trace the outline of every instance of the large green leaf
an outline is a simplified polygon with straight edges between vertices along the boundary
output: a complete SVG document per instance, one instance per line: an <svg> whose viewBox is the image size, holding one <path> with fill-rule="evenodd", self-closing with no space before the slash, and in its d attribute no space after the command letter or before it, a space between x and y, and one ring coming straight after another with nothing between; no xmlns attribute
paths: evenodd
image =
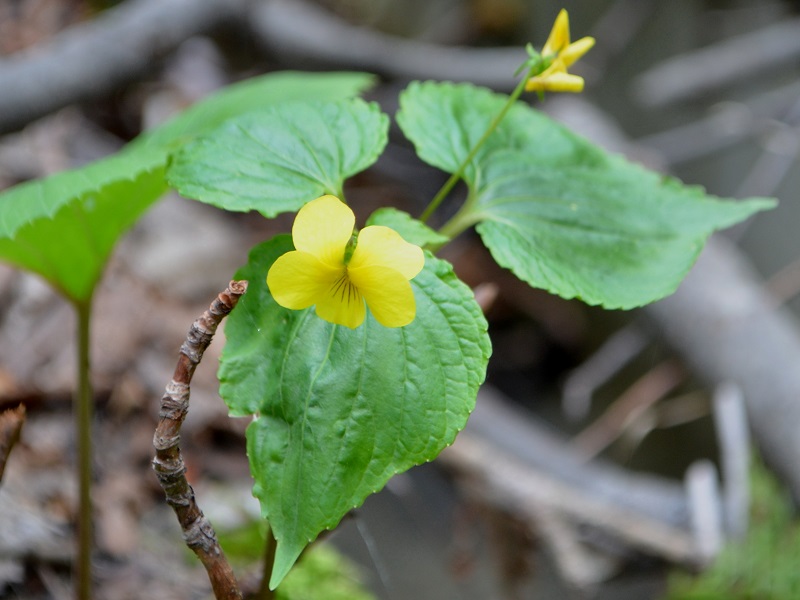
<svg viewBox="0 0 800 600"><path fill-rule="evenodd" d="M630 308L652 302L673 292L695 260L710 233L743 220L754 213L774 206L774 201L765 198L726 202L705 194L701 188L684 186L679 181L654 174L605 152L523 104L517 103L463 173L470 190L468 201L455 220L458 229L477 223L477 230L499 264L512 270L522 280L566 298L577 298L609 308ZM454 173L508 98L470 85L436 84L412 84L403 94L398 121L423 160Z"/></svg>
<svg viewBox="0 0 800 600"><path fill-rule="evenodd" d="M701 188L685 186L673 179L662 177L618 159L609 161L603 168L563 167L556 169L541 166L525 153L517 152L496 152L485 165L485 184L481 186L475 205L475 217L480 219L477 229L496 261L533 286L545 289L567 298L577 297L590 304L599 304L609 308L630 308L651 302L672 293L691 267L710 233L743 220L752 214L774 205L768 200L725 202L706 195Z"/></svg>
<svg viewBox="0 0 800 600"><path fill-rule="evenodd" d="M199 103L160 128L141 136L120 153L78 169L62 172L43 179L22 184L0 193L0 258L41 275L68 298L76 302L84 302L89 299L117 239L166 189L164 170L170 150L186 139L217 126L229 117L273 103L301 98L311 93L336 99L359 93L371 80L371 76L362 74L305 75L290 73L265 76L232 86Z"/></svg>
<svg viewBox="0 0 800 600"><path fill-rule="evenodd" d="M333 528L348 511L360 505L368 495L382 488L391 476L437 456L464 426L484 376L490 350L486 323L469 289L455 277L449 264L427 254L425 269L412 281L417 305L417 316L409 326L393 329L382 327L369 314L365 323L355 330L321 321L312 310L290 311L275 304L264 281L267 271L277 257L293 248L289 236L281 236L253 249L248 265L236 275L250 281L250 288L226 323L226 342L219 373L221 393L234 415L256 415L247 432L248 450L256 495L279 543L272 581L273 588L280 582L305 546L323 530Z"/></svg>
<svg viewBox="0 0 800 600"><path fill-rule="evenodd" d="M0 194L0 259L39 274L69 299L76 302L83 302L89 299L117 239L166 189L164 178L165 157L140 153L122 152L79 169L62 172L43 179L21 184Z"/></svg>
<svg viewBox="0 0 800 600"><path fill-rule="evenodd" d="M168 171L168 180L183 195L230 210L243 211L256 210L269 218L283 212L298 210L306 202L327 193L342 197L344 179L369 167L382 152L387 142L388 119L375 104L356 99L333 102L310 101L280 105L231 120L209 134L185 146L175 157Z"/></svg>

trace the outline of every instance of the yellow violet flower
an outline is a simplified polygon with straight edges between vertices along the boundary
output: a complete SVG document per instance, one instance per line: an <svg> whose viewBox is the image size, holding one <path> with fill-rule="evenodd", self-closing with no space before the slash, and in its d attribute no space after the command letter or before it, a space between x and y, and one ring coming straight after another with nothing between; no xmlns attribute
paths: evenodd
<svg viewBox="0 0 800 600"><path fill-rule="evenodd" d="M549 92L582 92L584 85L584 81L582 77L574 75L568 73L567 69L591 49L595 43L594 38L588 36L570 44L568 12L563 8L558 15L546 42L542 50L541 55L545 62L551 61L546 69L537 75L528 79L525 87L526 91Z"/></svg>
<svg viewBox="0 0 800 600"><path fill-rule="evenodd" d="M369 226L354 233L355 217L353 211L335 196L325 195L306 204L298 213L293 224L292 235L295 249L278 258L268 272L267 283L274 300L283 307L298 310L315 305L317 315L327 321L352 328L358 327L365 319L367 305L377 321L387 327L399 327L412 323L416 313L415 299L409 281L419 273L425 264L422 249L407 242L394 230L383 226Z"/></svg>

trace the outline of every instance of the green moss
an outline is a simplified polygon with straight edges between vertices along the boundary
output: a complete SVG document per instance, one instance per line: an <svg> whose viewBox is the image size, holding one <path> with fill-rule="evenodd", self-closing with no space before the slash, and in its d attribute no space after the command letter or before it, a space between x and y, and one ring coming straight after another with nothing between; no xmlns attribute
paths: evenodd
<svg viewBox="0 0 800 600"><path fill-rule="evenodd" d="M752 501L750 529L744 540L726 545L712 567L700 575L693 576L683 573L671 576L665 600L794 600L800 597L800 525L793 517L789 497L770 473L758 461L754 461L751 476Z"/></svg>
<svg viewBox="0 0 800 600"><path fill-rule="evenodd" d="M365 589L358 567L341 554L329 544L317 543L308 549L276 590L276 600L375 600L375 596ZM240 567L260 565L263 558L266 530L266 521L250 523L237 529L219 533L220 543L230 561Z"/></svg>
<svg viewBox="0 0 800 600"><path fill-rule="evenodd" d="M304 554L301 559L278 588L276 596L278 600L375 600L374 596L363 588L357 568L331 546L326 544L317 544Z"/></svg>

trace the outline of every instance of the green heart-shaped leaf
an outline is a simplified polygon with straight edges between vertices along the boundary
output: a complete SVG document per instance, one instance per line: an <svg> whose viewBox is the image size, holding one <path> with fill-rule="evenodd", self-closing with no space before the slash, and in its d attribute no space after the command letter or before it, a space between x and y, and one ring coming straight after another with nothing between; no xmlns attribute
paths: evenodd
<svg viewBox="0 0 800 600"><path fill-rule="evenodd" d="M449 226L455 232L475 223L483 241L499 264L510 269L522 280L566 298L577 298L609 308L630 308L652 302L674 291L697 257L708 236L714 231L729 226L776 204L768 198L726 202L672 179L662 177L607 153L520 102L515 104L466 167L462 176L470 188L467 202ZM465 84L458 84L412 83L402 96L398 121L424 161L454 173L505 105L508 97Z"/></svg>
<svg viewBox="0 0 800 600"><path fill-rule="evenodd" d="M725 202L705 194L701 188L685 186L673 179L662 177L620 160L610 160L603 168L565 167L554 169L537 165L535 161L521 152L496 153L485 165L485 184L481 188L475 204L475 217L480 219L477 230L497 262L534 287L543 288L566 298L577 297L590 304L626 309L649 303L672 293L691 267L709 235L715 230L729 226L773 205L773 201L760 199Z"/></svg>
<svg viewBox="0 0 800 600"><path fill-rule="evenodd" d="M412 282L417 305L416 319L407 327L391 329L379 325L370 314L363 325L353 330L323 321L312 310L292 311L275 304L265 283L266 272L278 256L292 249L291 238L283 235L253 249L248 265L236 275L250 281L249 289L227 322L225 347L220 368L221 393L234 415L256 415L247 432L249 457L255 483L254 491L279 543L271 586L277 586L303 549L321 530L333 528L348 511L360 505L368 495L382 488L391 476L435 457L465 425L484 375L490 351L487 324L469 289L455 277L449 264L427 254L425 268Z"/></svg>
<svg viewBox="0 0 800 600"><path fill-rule="evenodd" d="M119 235L128 229L149 206L166 191L163 163L141 154L120 153L79 170L60 173L45 179L20 185L0 195L0 258L42 276L67 298L75 302L82 302L90 297Z"/></svg>
<svg viewBox="0 0 800 600"><path fill-rule="evenodd" d="M334 102L305 102L285 104L230 120L223 126L183 148L176 156L168 172L168 179L183 195L230 210L241 211L256 210L268 217L298 209L308 201L327 193L342 197L342 185L346 178L365 169L377 159L387 143L388 119L375 104L356 99Z"/></svg>

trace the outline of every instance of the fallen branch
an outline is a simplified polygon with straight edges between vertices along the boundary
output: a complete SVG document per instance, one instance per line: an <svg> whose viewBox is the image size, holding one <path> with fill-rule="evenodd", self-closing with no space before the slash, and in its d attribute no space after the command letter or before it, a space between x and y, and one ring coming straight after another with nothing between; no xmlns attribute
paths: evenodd
<svg viewBox="0 0 800 600"><path fill-rule="evenodd" d="M152 72L153 64L191 36L210 30L241 15L248 4L247 0L130 0L90 21L69 28L48 43L12 55L0 61L0 134L13 131L40 117L67 105L104 95L131 81Z"/></svg>
<svg viewBox="0 0 800 600"><path fill-rule="evenodd" d="M751 447L745 401L741 391L736 385L723 383L718 386L714 393L713 402L714 407L713 415L719 448L720 465L723 488L721 494L725 531L730 538L738 541L744 537L748 529L750 502L750 481L749 483Z"/></svg>
<svg viewBox="0 0 800 600"><path fill-rule="evenodd" d="M644 309L661 327L665 337L699 375L712 382L733 382L741 389L754 436L768 465L775 470L791 492L796 502L800 502L800 444L796 435L800 417L800 370L796 369L800 358L800 324L787 309L776 307L775 301L763 288L763 283L739 251L723 237L711 237L696 264L675 294Z"/></svg>
<svg viewBox="0 0 800 600"><path fill-rule="evenodd" d="M650 68L633 82L637 97L642 104L652 108L663 107L676 102L690 100L725 87L747 81L769 69L776 69L782 66L794 64L800 56L800 19L782 19L782 21L724 41L668 59Z"/></svg>
<svg viewBox="0 0 800 600"><path fill-rule="evenodd" d="M575 421L586 418L591 407L593 393L640 353L648 343L648 339L634 324L630 324L611 335L596 352L570 373L563 385L562 410L569 419Z"/></svg>
<svg viewBox="0 0 800 600"><path fill-rule="evenodd" d="M452 81L468 81L503 90L510 90L518 83L513 74L526 57L525 52L518 48L477 48L449 46L408 39L352 25L321 8L303 0L274 0L253 6L249 23L256 38L264 47L275 53L315 60L328 67L334 66L365 70L396 78L415 79L444 79Z"/></svg>
<svg viewBox="0 0 800 600"><path fill-rule="evenodd" d="M568 440L551 431L531 414L515 406L486 383L480 390L475 411L453 445L442 452L437 462L452 469L458 476L458 485L472 498L509 514L540 534L565 579L578 587L590 586L611 577L616 570L615 557L625 556L624 550L633 549L677 563L695 567L704 565L718 550L724 534L722 526L726 508L715 485L717 473L710 464L697 463L686 472L684 485L657 476L630 472L600 459L585 461ZM726 423L717 433L723 447L727 447L730 425Z"/></svg>
<svg viewBox="0 0 800 600"><path fill-rule="evenodd" d="M440 455L439 462L466 476L462 481L481 499L533 524L558 513L570 522L598 531L629 546L679 563L694 564L697 560L686 495L680 484L653 476L629 473L602 461L585 462L564 439L547 430L531 416L503 401L499 393L484 385L480 391L475 411L454 444Z"/></svg>
<svg viewBox="0 0 800 600"><path fill-rule="evenodd" d="M689 519L685 493L679 483L657 476L630 472L603 460L586 461L568 440L524 410L519 409L488 384L484 384L480 389L476 406L464 431L460 433L453 447L458 452L457 446L464 440L471 439L483 446L492 447L493 451L515 460L538 477L550 479L574 491L576 497L589 499L615 507L617 511L640 515L647 519L659 522L668 528L688 529ZM478 472L491 471L500 464L492 461L487 455L470 466ZM442 453L443 462L447 460L448 451ZM509 487L515 486L511 477Z"/></svg>
<svg viewBox="0 0 800 600"><path fill-rule="evenodd" d="M655 404L667 395L685 379L685 374L675 360L666 360L645 373L626 390L594 421L573 438L573 443L579 453L587 459L594 458L609 446L633 423Z"/></svg>
<svg viewBox="0 0 800 600"><path fill-rule="evenodd" d="M242 595L232 570L217 540L212 526L198 506L191 486L185 476L185 466L179 448L180 428L187 414L192 376L222 319L231 312L247 289L247 281L233 281L212 303L207 311L193 323L182 346L173 377L162 398L159 419L153 442L156 452L153 467L160 483L166 494L167 501L174 510L181 526L186 544L198 557L207 571L215 596L219 600L241 600Z"/></svg>

